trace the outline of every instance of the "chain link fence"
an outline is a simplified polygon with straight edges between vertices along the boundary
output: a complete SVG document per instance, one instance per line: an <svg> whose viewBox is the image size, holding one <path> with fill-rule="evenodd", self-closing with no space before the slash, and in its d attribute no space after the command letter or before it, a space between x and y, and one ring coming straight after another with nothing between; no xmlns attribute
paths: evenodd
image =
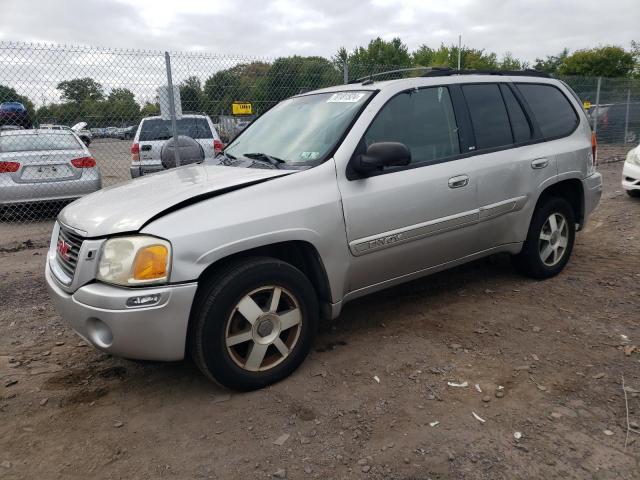
<svg viewBox="0 0 640 480"><path fill-rule="evenodd" d="M282 57L277 59L215 55L204 53L170 53L136 50L118 50L86 47L0 42L0 222L28 222L50 218L72 199L145 173L161 170L168 166L212 157L253 119L281 100L303 92L343 83L373 74L401 68L397 66L362 66L338 62L319 57ZM583 100L592 103L588 111L599 138L602 158L620 156L640 139L640 80L573 77L564 79ZM173 151L183 152L182 137L192 138L193 158L173 158L173 163L163 161ZM169 83L180 93L176 101L176 121L174 126L167 107ZM380 80L420 74L414 70L384 75ZM178 149L170 149L173 136L178 138Z"/></svg>

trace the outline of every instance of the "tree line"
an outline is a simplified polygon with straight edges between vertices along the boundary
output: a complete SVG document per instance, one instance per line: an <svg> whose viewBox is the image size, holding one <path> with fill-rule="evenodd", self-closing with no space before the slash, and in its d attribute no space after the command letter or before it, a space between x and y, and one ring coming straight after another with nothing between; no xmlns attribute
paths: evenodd
<svg viewBox="0 0 640 480"><path fill-rule="evenodd" d="M378 37L350 52L342 46L330 59L317 56L293 56L276 58L273 62L258 61L243 63L215 72L203 81L194 75L179 83L183 111L205 112L212 116L230 114L233 101L251 101L258 114L281 100L302 92L342 83L345 68L351 80L387 70L417 67L442 67L457 68L459 51L461 69L490 70L512 70L533 69L560 76L591 76L640 78L640 42L632 42L629 51L619 46L603 46L571 52L566 48L556 54L537 59L533 64L517 58L509 52L500 57L494 52L464 46L459 50L457 46L441 44L437 49L422 45L412 52L398 37L388 41ZM133 92L126 88L113 88L107 94L102 84L90 77L63 80L57 86L62 101L46 104L37 108L31 100L10 87L0 85L0 102L19 101L23 103L36 123L50 122L72 124L78 121L87 121L90 127L134 125L141 117L160 113L157 101L139 104Z"/></svg>

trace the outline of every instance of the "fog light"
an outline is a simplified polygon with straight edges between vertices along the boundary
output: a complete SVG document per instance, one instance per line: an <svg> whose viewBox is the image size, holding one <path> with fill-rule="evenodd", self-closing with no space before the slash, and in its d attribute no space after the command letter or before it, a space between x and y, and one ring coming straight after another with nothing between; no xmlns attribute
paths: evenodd
<svg viewBox="0 0 640 480"><path fill-rule="evenodd" d="M107 348L112 344L113 339L113 335L109 327L102 321L96 318L89 318L87 322L87 334L92 343L100 347Z"/></svg>
<svg viewBox="0 0 640 480"><path fill-rule="evenodd" d="M160 300L161 296L160 294L150 294L146 295L139 296L127 298L126 305L130 307L137 307L148 306L157 304Z"/></svg>

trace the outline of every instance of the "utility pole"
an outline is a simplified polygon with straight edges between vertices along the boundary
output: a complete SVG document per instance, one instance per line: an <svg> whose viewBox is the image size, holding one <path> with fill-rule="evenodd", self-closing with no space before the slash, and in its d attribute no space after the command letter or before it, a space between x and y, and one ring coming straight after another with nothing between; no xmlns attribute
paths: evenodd
<svg viewBox="0 0 640 480"><path fill-rule="evenodd" d="M457 64L457 70L460 70L461 68L461 35L459 35L458 47Z"/></svg>

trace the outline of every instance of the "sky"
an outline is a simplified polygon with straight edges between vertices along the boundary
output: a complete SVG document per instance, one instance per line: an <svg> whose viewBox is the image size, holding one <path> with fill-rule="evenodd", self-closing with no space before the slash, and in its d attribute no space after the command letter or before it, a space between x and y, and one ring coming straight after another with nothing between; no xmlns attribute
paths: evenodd
<svg viewBox="0 0 640 480"><path fill-rule="evenodd" d="M291 54L332 56L342 45L351 50L378 36L388 40L398 35L412 50L423 44L436 47L443 43L457 43L458 34L462 34L465 45L497 52L499 56L509 51L519 58L532 62L538 57L558 53L566 46L571 50L612 43L629 49L630 40L640 40L640 0L552 0L507 1L493 0L370 0L360 1L338 0L169 0L0 0L0 41L19 41L176 51L201 51L215 54L273 58Z"/></svg>

